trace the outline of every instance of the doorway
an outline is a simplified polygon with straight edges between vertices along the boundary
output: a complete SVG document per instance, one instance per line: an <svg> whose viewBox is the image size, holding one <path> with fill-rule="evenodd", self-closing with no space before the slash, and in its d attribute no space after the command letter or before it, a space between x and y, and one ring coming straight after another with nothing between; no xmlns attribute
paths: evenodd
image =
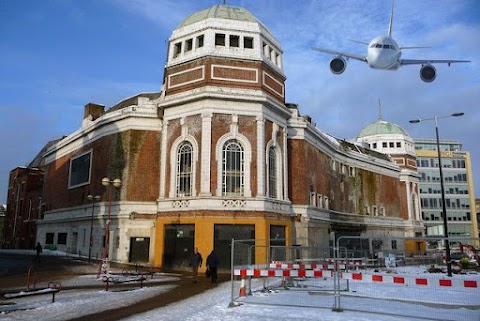
<svg viewBox="0 0 480 321"><path fill-rule="evenodd" d="M136 263L148 263L149 261L150 239L151 238L145 237L131 237L130 240L130 245L129 262Z"/></svg>
<svg viewBox="0 0 480 321"><path fill-rule="evenodd" d="M189 260L193 252L195 233L195 226L192 224L172 224L165 226L164 252L163 265L166 268L171 268L175 267L186 268L189 266Z"/></svg>

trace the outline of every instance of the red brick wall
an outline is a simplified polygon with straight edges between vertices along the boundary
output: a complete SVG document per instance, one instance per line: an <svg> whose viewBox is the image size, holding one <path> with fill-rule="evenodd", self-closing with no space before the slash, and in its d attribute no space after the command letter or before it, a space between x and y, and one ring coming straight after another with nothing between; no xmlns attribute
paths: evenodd
<svg viewBox="0 0 480 321"><path fill-rule="evenodd" d="M171 150L174 142L181 134L181 130L180 119L175 119L173 120L169 120L167 132L166 154L165 179L165 196L168 197L170 190L170 185L171 171L176 169L170 169Z"/></svg>
<svg viewBox="0 0 480 321"><path fill-rule="evenodd" d="M26 168L17 168L10 172L9 183L9 187L7 197L7 208L4 226L6 248L34 249L35 243L36 226L34 220L39 218L39 210L42 194L42 183L44 172L41 170Z"/></svg>
<svg viewBox="0 0 480 321"><path fill-rule="evenodd" d="M355 196L357 212L361 214L366 214L365 206L369 206L369 215L373 214L373 206L377 206L377 212L380 207L385 207L385 216L400 217L402 212L402 202L406 202L406 199L402 200L402 184L397 177L386 176L381 174L363 170L363 169L355 168L356 174L355 178L351 177L347 177L350 184L350 190L355 189L356 196Z"/></svg>
<svg viewBox="0 0 480 321"><path fill-rule="evenodd" d="M160 142L160 132L135 131L131 131L130 135L128 171L128 178L125 183L128 189L127 194L125 198L130 201L154 201L158 198L159 192L159 172L160 168L159 164Z"/></svg>
<svg viewBox="0 0 480 321"><path fill-rule="evenodd" d="M250 173L251 195L254 196L256 195L258 190L257 185L257 175L258 171L257 154L257 125L256 118L251 116L238 116L238 129L239 133L243 135L247 138L250 143L251 147L251 153ZM262 167L264 163L263 161Z"/></svg>
<svg viewBox="0 0 480 321"><path fill-rule="evenodd" d="M294 205L302 204L305 205L309 203L308 193L309 185L306 168L306 162L305 141L296 139L292 139L288 141L288 160L289 164L288 168L289 172L288 174L289 186L289 198Z"/></svg>
<svg viewBox="0 0 480 321"><path fill-rule="evenodd" d="M275 71L265 64L260 62L241 60L228 59L216 57L207 57L198 59L183 64L167 68L165 71L165 77L167 84L166 95L170 95L204 86L213 85L236 88L255 89L264 91L282 104L285 102L284 96L280 95L282 89L279 83L284 86L285 79ZM217 65L256 69L258 77L258 82L244 82L244 80L254 80L253 74L253 70L237 69L215 67L212 75L212 65ZM263 72L268 72L266 82L273 90L263 85ZM205 76L201 80L201 69L190 70L204 65ZM169 77L170 75L170 86L179 86L172 88L168 86ZM174 75L183 71L186 73ZM217 79L221 77L230 79ZM195 81L191 83L187 82Z"/></svg>
<svg viewBox="0 0 480 321"><path fill-rule="evenodd" d="M194 137L198 145L198 151L196 151L198 156L198 160L196 166L196 181L194 182L197 193L199 193L201 184L201 153L202 125L202 120L201 115L193 115L185 118L185 124L188 128L188 134ZM182 135L182 127L180 123L180 119L169 120L167 134L166 167L166 173L165 192L167 197L170 193L171 173L172 171L175 172L175 169L170 168L170 162L173 143ZM175 155L172 156L176 157Z"/></svg>
<svg viewBox="0 0 480 321"><path fill-rule="evenodd" d="M404 184L397 178L355 168L355 176L350 176L348 170L343 175L338 166L336 171L331 170L330 158L305 141L298 139L292 139L288 141L289 177L289 197L293 204L306 205L310 203L310 186L314 192L328 197L330 209L341 212L355 212L355 200L358 213L364 214L364 205L370 206L370 215L372 206L385 207L386 215L397 217L406 217L406 198Z"/></svg>
<svg viewBox="0 0 480 321"><path fill-rule="evenodd" d="M87 194L101 195L104 202L108 199L107 190L101 183L102 178L107 177L111 179L120 178L124 183L121 188L112 190L112 200L120 199L134 201L154 201L158 198L159 174L159 161L160 133L143 131L127 131L101 138L85 146L46 165L45 174L44 194L47 210L52 210L62 208L88 204ZM69 189L68 184L70 159L92 149L92 156L91 179L89 184Z"/></svg>

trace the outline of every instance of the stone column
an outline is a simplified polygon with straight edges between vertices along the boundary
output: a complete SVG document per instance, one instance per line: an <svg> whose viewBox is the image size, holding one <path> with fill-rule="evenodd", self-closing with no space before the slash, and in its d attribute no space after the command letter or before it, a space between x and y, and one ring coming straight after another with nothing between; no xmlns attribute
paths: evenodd
<svg viewBox="0 0 480 321"><path fill-rule="evenodd" d="M160 150L160 183L159 190L160 192L159 199L164 199L165 197L166 176L167 156L168 151L167 150L168 121L164 120L163 124L162 135Z"/></svg>
<svg viewBox="0 0 480 321"><path fill-rule="evenodd" d="M257 196L264 197L265 195L265 167L266 163L265 152L265 120L262 116L258 116L256 120L257 122Z"/></svg>
<svg viewBox="0 0 480 321"><path fill-rule="evenodd" d="M210 186L211 174L211 146L212 124L212 112L203 112L202 115L202 119L201 158L201 179L200 196L211 196Z"/></svg>

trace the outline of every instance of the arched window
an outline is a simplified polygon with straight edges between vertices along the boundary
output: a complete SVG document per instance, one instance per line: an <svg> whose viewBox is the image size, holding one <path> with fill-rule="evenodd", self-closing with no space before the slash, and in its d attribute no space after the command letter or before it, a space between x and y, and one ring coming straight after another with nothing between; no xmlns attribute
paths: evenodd
<svg viewBox="0 0 480 321"><path fill-rule="evenodd" d="M271 198L277 198L277 164L275 147L274 146L270 146L268 153L268 196Z"/></svg>
<svg viewBox="0 0 480 321"><path fill-rule="evenodd" d="M186 197L192 195L193 173L193 163L192 159L193 153L193 149L191 143L187 142L183 142L179 147L177 155L177 160L176 183L176 197Z"/></svg>
<svg viewBox="0 0 480 321"><path fill-rule="evenodd" d="M222 154L223 154L222 161L223 170L222 179L222 190L223 196L244 196L244 148L237 140L233 139L226 142L223 147Z"/></svg>

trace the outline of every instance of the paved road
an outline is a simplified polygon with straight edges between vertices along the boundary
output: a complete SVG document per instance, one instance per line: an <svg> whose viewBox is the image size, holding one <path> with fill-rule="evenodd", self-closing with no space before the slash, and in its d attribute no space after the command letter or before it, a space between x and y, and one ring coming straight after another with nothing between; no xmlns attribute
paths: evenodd
<svg viewBox="0 0 480 321"><path fill-rule="evenodd" d="M66 257L56 256L42 256L40 263L32 262L35 256L33 251L31 255L19 254L7 254L0 251L0 294L22 290L26 289L28 270L33 266L36 272L37 283L43 283L51 281L56 282L81 275L97 273L98 263L89 263L84 260ZM191 273L187 272L167 271L168 272L175 272L180 275L179 280L161 284L172 284L176 286L171 290L154 297L146 299L133 305L83 316L71 320L79 321L92 320L117 320L143 312L162 307L198 294L212 288L210 280L204 277L199 277L198 283L192 284ZM123 270L124 269L134 270L132 266L117 264L112 264L112 268ZM230 274L219 274L219 283L230 280ZM103 284L99 283L98 288L103 290ZM133 286L129 284L125 284L126 287ZM153 282L148 281L149 285Z"/></svg>
<svg viewBox="0 0 480 321"><path fill-rule="evenodd" d="M39 262L34 262L35 256L33 250L31 254L21 254L0 252L0 292L4 293L6 288L14 288L25 289L26 287L29 270L31 275L31 279L36 276L36 282L59 280L74 276L88 273L89 270L94 271L95 265L87 262L62 256L42 256Z"/></svg>

